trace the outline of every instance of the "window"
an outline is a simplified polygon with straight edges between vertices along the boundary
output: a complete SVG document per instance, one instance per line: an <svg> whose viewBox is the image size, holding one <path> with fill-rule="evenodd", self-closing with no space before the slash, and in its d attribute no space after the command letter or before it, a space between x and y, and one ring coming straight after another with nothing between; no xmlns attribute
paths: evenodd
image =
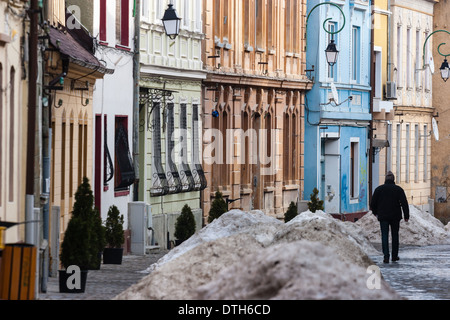
<svg viewBox="0 0 450 320"><path fill-rule="evenodd" d="M285 113L284 119L283 130L284 133L283 138L283 146L284 148L283 153L284 157L283 166L283 174L285 183L289 183L290 177L290 172L291 166L290 161L291 163L292 159L290 159L290 149L291 149L289 145L290 139L290 137L292 133L290 127L290 117L288 113Z"/></svg>
<svg viewBox="0 0 450 320"><path fill-rule="evenodd" d="M415 158L414 163L415 161L414 170L415 174L414 178L416 184L417 183L419 182L419 158L420 144L419 146L420 140L420 133L419 126L417 123L415 126Z"/></svg>
<svg viewBox="0 0 450 320"><path fill-rule="evenodd" d="M424 149L423 156L424 154L423 163L423 181L426 182L427 182L428 178L428 134L428 126L426 125L424 125Z"/></svg>
<svg viewBox="0 0 450 320"><path fill-rule="evenodd" d="M128 47L129 45L129 0L116 0L116 43L121 46Z"/></svg>
<svg viewBox="0 0 450 320"><path fill-rule="evenodd" d="M405 182L409 183L410 181L410 124L406 124L406 165Z"/></svg>
<svg viewBox="0 0 450 320"><path fill-rule="evenodd" d="M425 82L424 86L426 91L429 91L431 87L431 83L430 78L431 80L430 74L431 72L429 68L426 68L425 73L424 82ZM428 42L426 43L425 54L425 60L428 64L430 60L430 55L429 57L430 51L430 47L429 49L430 42ZM429 35L427 32L424 34L424 38L427 39ZM425 132L426 134L426 131Z"/></svg>
<svg viewBox="0 0 450 320"><path fill-rule="evenodd" d="M181 192L182 188L180 177L175 161L174 148L175 150L174 119L174 104L170 102L167 106L167 132L166 141L167 145L166 160L166 177L168 178L169 186L169 193L177 193Z"/></svg>
<svg viewBox="0 0 450 320"><path fill-rule="evenodd" d="M292 35L292 31L293 27L292 20L292 11L291 0L286 0L285 11L285 44L286 52L292 52L292 39L291 41Z"/></svg>
<svg viewBox="0 0 450 320"><path fill-rule="evenodd" d="M107 0L100 0L100 16L99 37L100 41L107 41Z"/></svg>
<svg viewBox="0 0 450 320"><path fill-rule="evenodd" d="M407 28L407 52L406 58L407 56L406 69L406 84L407 88L411 88L412 86L411 80L412 76L412 60L411 41L412 41L411 36L411 28Z"/></svg>
<svg viewBox="0 0 450 320"><path fill-rule="evenodd" d="M263 12L265 11L263 5L263 0L255 0L255 39L256 49L260 51L264 50L265 46L264 40L263 37L263 23L264 19Z"/></svg>
<svg viewBox="0 0 450 320"><path fill-rule="evenodd" d="M272 23L273 19L273 12L274 8L273 1L268 1L267 6L267 21L266 25L267 29L267 46L268 50L272 50L275 48L273 40L274 29L275 23Z"/></svg>
<svg viewBox="0 0 450 320"><path fill-rule="evenodd" d="M135 180L135 175L133 163L130 152L128 140L128 116L116 116L115 121L115 176L115 192L128 191L129 186L133 184ZM123 195L121 192L117 195Z"/></svg>
<svg viewBox="0 0 450 320"><path fill-rule="evenodd" d="M378 99L382 99L382 54L381 47L379 50L375 49L374 51L375 59L375 78L374 93L374 97Z"/></svg>
<svg viewBox="0 0 450 320"><path fill-rule="evenodd" d="M9 176L10 174L9 181L9 201L12 202L14 201L14 181L16 180L14 177L14 165L15 161L14 157L15 147L15 97L16 93L15 86L15 70L12 66L10 73L10 113L9 126L10 130L9 135L9 141L10 145L9 152Z"/></svg>
<svg viewBox="0 0 450 320"><path fill-rule="evenodd" d="M4 126L3 115L3 72L2 65L0 62L0 150L4 150L3 147L3 130ZM3 195L2 197L3 183L3 156L4 152L0 152L0 208L2 205L2 201Z"/></svg>
<svg viewBox="0 0 450 320"><path fill-rule="evenodd" d="M355 199L359 197L359 139L357 138L351 138L350 145L351 143L350 154L350 199Z"/></svg>
<svg viewBox="0 0 450 320"><path fill-rule="evenodd" d="M397 66L396 64L397 72L397 85L398 87L402 87L402 66L403 62L402 60L403 54L402 45L403 47L402 29L401 25L398 25L397 28Z"/></svg>
<svg viewBox="0 0 450 320"><path fill-rule="evenodd" d="M389 123L387 125L387 139L389 142L389 147L387 147L386 156L386 172L388 171L392 171L392 125L393 124Z"/></svg>
<svg viewBox="0 0 450 320"><path fill-rule="evenodd" d="M189 16L190 4L191 0L184 0L184 5L183 16L182 23L183 27L188 28L190 23Z"/></svg>
<svg viewBox="0 0 450 320"><path fill-rule="evenodd" d="M72 165L72 163L67 164L66 157L66 140L67 142L66 135L66 119L63 118L62 127L62 132L61 153L61 199L65 199L66 189L66 174L67 170L66 166L68 165Z"/></svg>
<svg viewBox="0 0 450 320"><path fill-rule="evenodd" d="M353 26L352 31L352 75L351 79L354 81L359 82L360 80L360 28L355 26Z"/></svg>
<svg viewBox="0 0 450 320"><path fill-rule="evenodd" d="M402 139L401 128L401 124L397 124L397 139L396 144L397 142L396 153L396 176L397 182L400 182L401 180L401 143Z"/></svg>
<svg viewBox="0 0 450 320"><path fill-rule="evenodd" d="M421 34L420 30L416 30L416 58L415 77L416 87L417 89L421 89L422 85L421 80L421 71L418 70L422 68L421 63L421 58L422 56L421 51L421 47L423 47L421 44Z"/></svg>

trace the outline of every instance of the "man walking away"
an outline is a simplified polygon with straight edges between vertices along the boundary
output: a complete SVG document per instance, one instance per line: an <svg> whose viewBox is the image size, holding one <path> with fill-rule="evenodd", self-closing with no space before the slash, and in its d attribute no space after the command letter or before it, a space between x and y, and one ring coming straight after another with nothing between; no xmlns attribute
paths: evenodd
<svg viewBox="0 0 450 320"><path fill-rule="evenodd" d="M392 261L398 261L399 241L399 234L400 222L402 219L402 208L405 221L409 222L409 205L404 190L395 184L395 178L393 173L389 171L386 176L385 184L378 187L374 192L370 206L373 214L377 217L380 223L382 240L382 248L384 256L384 263L389 263L389 227L391 228L392 242Z"/></svg>

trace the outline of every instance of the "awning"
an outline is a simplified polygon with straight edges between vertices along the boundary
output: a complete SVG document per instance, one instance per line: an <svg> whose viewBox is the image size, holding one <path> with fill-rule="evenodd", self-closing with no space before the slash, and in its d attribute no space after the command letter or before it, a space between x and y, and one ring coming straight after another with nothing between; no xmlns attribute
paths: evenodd
<svg viewBox="0 0 450 320"><path fill-rule="evenodd" d="M77 41L72 35L67 28L63 27L56 28L54 27L49 27L48 35L50 39L50 43L62 54L68 57L70 62L89 69L97 71L103 74L114 74L114 69L109 69L105 66L90 52L86 48L90 44L82 44Z"/></svg>

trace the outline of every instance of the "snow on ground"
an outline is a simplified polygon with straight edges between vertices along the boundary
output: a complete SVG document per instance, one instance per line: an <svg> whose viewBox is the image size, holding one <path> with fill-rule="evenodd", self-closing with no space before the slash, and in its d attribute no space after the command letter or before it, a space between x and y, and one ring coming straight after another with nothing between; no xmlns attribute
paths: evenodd
<svg viewBox="0 0 450 320"><path fill-rule="evenodd" d="M430 214L419 209L415 205L410 205L410 218L409 222L401 221L399 234L400 240L400 244L409 245L414 245L423 246L450 243L450 234L442 222L434 217ZM355 223L355 224L361 228L368 239L372 242L381 243L381 235L379 222L375 216L370 211L369 213Z"/></svg>
<svg viewBox="0 0 450 320"><path fill-rule="evenodd" d="M220 272L214 279L196 290L198 300L288 300L384 300L401 299L383 280L380 290L370 290L367 285L368 276L366 269L351 263L345 262L338 257L333 249L318 242L301 240L288 243L276 244L258 251L244 258L240 263L236 263Z"/></svg>
<svg viewBox="0 0 450 320"><path fill-rule="evenodd" d="M120 300L155 299L213 299L232 294L239 299L266 297L276 299L309 299L348 298L355 294L358 298L396 297L383 283L383 290L370 294L367 290L366 281L368 276L366 272L368 266L374 264L367 255L378 252L372 246L360 228L348 222L342 222L321 211L314 213L308 211L301 214L286 224L259 211L244 212L239 210L232 210L202 229L184 243L172 250L155 264L149 267L146 271L151 273L140 282L115 298ZM223 289L223 292L211 291L211 282ZM267 281L276 273L281 274L272 281ZM265 283L271 291L265 293ZM227 285L230 277L236 280ZM242 292L237 291L236 286L241 288ZM249 272L255 276L248 277Z"/></svg>

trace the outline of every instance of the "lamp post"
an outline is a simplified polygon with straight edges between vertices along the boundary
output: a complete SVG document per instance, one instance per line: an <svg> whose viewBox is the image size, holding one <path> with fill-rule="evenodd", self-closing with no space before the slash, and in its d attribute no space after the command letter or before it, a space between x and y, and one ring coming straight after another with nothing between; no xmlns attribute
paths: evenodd
<svg viewBox="0 0 450 320"><path fill-rule="evenodd" d="M447 58L450 54L443 54L440 49L441 47L447 43L441 43L437 48L438 53L442 56L444 57L444 61L441 66L440 70L441 76L441 77L445 83L446 83L450 76L450 70ZM424 70L426 65L425 60L426 44L430 37L436 33L440 32L444 32L445 33L450 34L450 32L446 30L437 30L433 32L426 38L423 49L423 60Z"/></svg>
<svg viewBox="0 0 450 320"><path fill-rule="evenodd" d="M179 35L181 18L179 18L174 8L172 3L170 3L167 8L162 19L161 19L163 23L165 30L166 35L171 39L173 40Z"/></svg>
<svg viewBox="0 0 450 320"><path fill-rule="evenodd" d="M331 5L339 9L344 19L344 22L342 26L339 30L334 32L327 30L326 26L328 21L333 19L329 18L324 21L323 25L323 29L324 29L326 33L333 35L340 33L344 28L346 23L346 19L344 14L341 8L336 4L328 2L323 2L325 3L320 3L313 7L309 13L307 17L306 24L306 34L307 32L307 28L309 19L313 11L318 7L322 5ZM339 52L336 47L335 41L332 38L326 50L325 51L327 62L331 67L336 63ZM307 38L305 35L305 39Z"/></svg>

